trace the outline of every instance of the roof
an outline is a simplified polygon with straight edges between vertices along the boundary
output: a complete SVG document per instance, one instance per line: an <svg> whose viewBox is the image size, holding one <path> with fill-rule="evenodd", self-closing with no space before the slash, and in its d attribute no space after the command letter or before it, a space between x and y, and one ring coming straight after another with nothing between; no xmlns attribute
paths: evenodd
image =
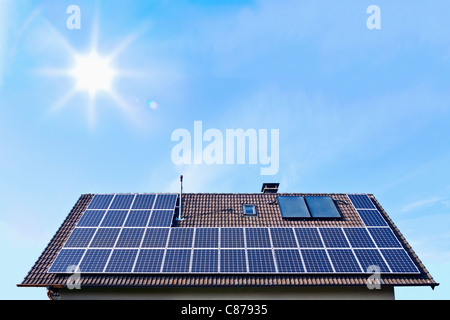
<svg viewBox="0 0 450 320"><path fill-rule="evenodd" d="M231 194L185 193L183 197L183 214L184 220L175 222L174 228L199 227L365 227L363 222L346 194L306 194L302 193L276 194L270 193L240 194ZM213 286L366 286L367 275L361 274L277 274L268 275L248 274L151 274L145 275L139 274L81 274L81 286L88 287L190 287ZM93 198L95 194L84 194L79 199L69 214L19 287L41 287L50 286L56 288L64 288L69 275L65 274L46 273ZM294 196L330 196L338 201L337 206L343 218L339 220L286 220L282 218L279 206L273 204L279 195ZM398 229L372 194L369 196L419 270L421 274L383 274L381 278L381 285L390 286L429 286L433 287L438 285ZM242 213L242 205L248 203L255 204L258 209L257 217L245 217Z"/></svg>

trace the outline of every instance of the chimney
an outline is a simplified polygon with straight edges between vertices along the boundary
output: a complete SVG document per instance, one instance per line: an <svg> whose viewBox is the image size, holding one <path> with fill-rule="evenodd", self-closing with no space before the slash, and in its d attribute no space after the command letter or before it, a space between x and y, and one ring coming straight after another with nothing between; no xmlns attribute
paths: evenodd
<svg viewBox="0 0 450 320"><path fill-rule="evenodd" d="M261 191L263 193L278 193L279 183L263 183L263 185Z"/></svg>

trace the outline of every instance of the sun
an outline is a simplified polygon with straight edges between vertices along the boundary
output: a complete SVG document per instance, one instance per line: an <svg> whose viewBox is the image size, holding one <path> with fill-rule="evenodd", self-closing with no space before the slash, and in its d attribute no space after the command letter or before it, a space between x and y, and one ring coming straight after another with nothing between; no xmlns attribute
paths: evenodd
<svg viewBox="0 0 450 320"><path fill-rule="evenodd" d="M110 58L99 56L97 52L92 52L88 55L84 56L78 55L75 57L76 63L75 67L68 72L75 79L76 83L75 89L78 91L88 91L91 96L95 96L100 91L104 91L111 92L113 80L117 76L117 72L110 66Z"/></svg>
<svg viewBox="0 0 450 320"><path fill-rule="evenodd" d="M142 119L137 114L136 108L120 96L116 89L115 82L118 78L134 76L143 73L127 70L115 69L114 64L115 58L124 51L143 33L148 29L147 23L140 29L130 34L110 52L104 56L99 54L97 49L99 44L98 29L98 20L94 20L91 38L91 45L86 54L83 54L73 48L70 44L52 24L48 22L45 23L61 45L66 49L73 61L72 65L65 68L46 68L41 70L41 73L52 76L61 76L73 78L75 84L72 88L68 89L66 93L50 107L49 112L53 113L67 105L72 98L79 94L88 93L86 102L84 106L87 116L89 127L93 128L95 122L98 97L100 93L106 93L101 97L103 105L111 106L111 102L122 110L135 122L139 122Z"/></svg>

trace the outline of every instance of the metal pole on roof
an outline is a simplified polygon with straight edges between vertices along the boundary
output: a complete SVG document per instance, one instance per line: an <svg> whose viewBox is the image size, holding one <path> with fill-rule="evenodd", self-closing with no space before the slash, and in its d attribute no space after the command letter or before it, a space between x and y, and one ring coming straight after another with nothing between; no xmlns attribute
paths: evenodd
<svg viewBox="0 0 450 320"><path fill-rule="evenodd" d="M180 194L179 212L178 220L181 221L185 219L182 216L182 202L183 186L183 175L181 175L180 178L181 187Z"/></svg>

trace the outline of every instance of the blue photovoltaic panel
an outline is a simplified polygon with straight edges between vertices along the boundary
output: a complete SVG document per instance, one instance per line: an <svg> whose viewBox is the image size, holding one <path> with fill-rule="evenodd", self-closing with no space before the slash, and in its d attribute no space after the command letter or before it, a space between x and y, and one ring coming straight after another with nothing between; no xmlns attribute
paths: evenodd
<svg viewBox="0 0 450 320"><path fill-rule="evenodd" d="M311 197L304 197L312 217L313 218L342 218L332 198L328 196L313 196Z"/></svg>
<svg viewBox="0 0 450 320"><path fill-rule="evenodd" d="M248 249L247 251L249 271L251 273L272 273L276 272L272 251L271 249Z"/></svg>
<svg viewBox="0 0 450 320"><path fill-rule="evenodd" d="M111 253L112 249L88 249L81 262L79 266L80 273L102 273Z"/></svg>
<svg viewBox="0 0 450 320"><path fill-rule="evenodd" d="M391 269L393 273L419 273L419 271L415 265L405 251L401 249L381 249L381 252Z"/></svg>
<svg viewBox="0 0 450 320"><path fill-rule="evenodd" d="M57 257L51 266L48 272L53 273L71 273L75 272L76 267L79 263L85 251L84 249L62 249L59 253Z"/></svg>
<svg viewBox="0 0 450 320"><path fill-rule="evenodd" d="M116 195L111 204L109 208L110 209L130 209L135 195L128 194L126 195Z"/></svg>
<svg viewBox="0 0 450 320"><path fill-rule="evenodd" d="M347 248L350 246L349 245L342 230L339 228L319 228L324 243L326 248Z"/></svg>
<svg viewBox="0 0 450 320"><path fill-rule="evenodd" d="M297 246L296 240L295 238L294 231L290 228L271 228L270 230L272 242L274 248L296 248Z"/></svg>
<svg viewBox="0 0 450 320"><path fill-rule="evenodd" d="M267 228L247 228L245 229L247 248L271 248L271 244L269 234L269 232Z"/></svg>
<svg viewBox="0 0 450 320"><path fill-rule="evenodd" d="M156 196L153 194L140 194L136 195L134 202L132 206L132 209L152 209L153 207L154 201Z"/></svg>
<svg viewBox="0 0 450 320"><path fill-rule="evenodd" d="M144 228L123 228L118 240L115 246L117 248L139 248L144 234L145 230Z"/></svg>
<svg viewBox="0 0 450 320"><path fill-rule="evenodd" d="M72 232L69 238L66 242L64 246L66 248L84 248L88 246L96 230L95 228L75 228Z"/></svg>
<svg viewBox="0 0 450 320"><path fill-rule="evenodd" d="M294 228L295 232L299 245L300 248L319 248L323 247L323 244L319 234L318 230L314 228Z"/></svg>
<svg viewBox="0 0 450 320"><path fill-rule="evenodd" d="M246 254L245 249L220 249L220 273L246 273L247 271Z"/></svg>
<svg viewBox="0 0 450 320"><path fill-rule="evenodd" d="M122 227L128 213L128 211L124 210L113 210L107 212L101 224L101 227Z"/></svg>
<svg viewBox="0 0 450 320"><path fill-rule="evenodd" d="M163 268L163 272L172 273L188 273L190 264L191 254L191 249L167 249L164 262Z"/></svg>
<svg viewBox="0 0 450 320"><path fill-rule="evenodd" d="M105 272L118 273L128 273L132 272L134 264L139 249L121 249L119 250L114 250L109 261L107 266Z"/></svg>
<svg viewBox="0 0 450 320"><path fill-rule="evenodd" d="M86 210L83 215L79 221L77 225L77 227L98 227L106 211L104 210Z"/></svg>
<svg viewBox="0 0 450 320"><path fill-rule="evenodd" d="M367 195L348 195L348 196L356 209L376 209L375 205L373 203Z"/></svg>
<svg viewBox="0 0 450 320"><path fill-rule="evenodd" d="M193 251L192 262L191 273L217 273L219 269L218 265L219 253L219 249L194 249Z"/></svg>
<svg viewBox="0 0 450 320"><path fill-rule="evenodd" d="M172 227L171 232L169 239L168 247L171 248L191 248L193 240L194 230L193 228L173 228Z"/></svg>
<svg viewBox="0 0 450 320"><path fill-rule="evenodd" d="M358 210L357 211L366 226L387 226L386 222L378 211L379 210L360 210L362 209Z"/></svg>
<svg viewBox="0 0 450 320"><path fill-rule="evenodd" d="M372 266L377 266L380 272L389 273L390 271L379 252L375 249L355 249L354 252L356 256L360 263L364 273L372 273L375 271L374 268L368 268Z"/></svg>
<svg viewBox="0 0 450 320"><path fill-rule="evenodd" d="M144 238L141 245L142 248L165 248L166 246L169 232L170 228L148 228L146 231Z"/></svg>
<svg viewBox="0 0 450 320"><path fill-rule="evenodd" d="M174 209L176 205L177 195L170 194L170 195L167 194L157 195L156 201L154 207L154 209Z"/></svg>
<svg viewBox="0 0 450 320"><path fill-rule="evenodd" d="M197 228L195 234L194 248L218 248L219 246L219 229L217 228Z"/></svg>
<svg viewBox="0 0 450 320"><path fill-rule="evenodd" d="M138 256L134 270L134 273L159 273L161 270L162 262L164 255L164 249L141 249Z"/></svg>
<svg viewBox="0 0 450 320"><path fill-rule="evenodd" d="M401 248L402 246L393 233L390 228L370 228L368 229L372 237L376 244L379 248Z"/></svg>
<svg viewBox="0 0 450 320"><path fill-rule="evenodd" d="M295 249L275 249L274 252L279 274L280 273L299 273L304 272L303 264L301 258L299 251Z"/></svg>
<svg viewBox="0 0 450 320"><path fill-rule="evenodd" d="M321 249L302 249L301 252L307 273L333 273L333 270L325 250Z"/></svg>
<svg viewBox="0 0 450 320"><path fill-rule="evenodd" d="M220 246L222 248L245 248L244 233L244 229L242 228L221 228L220 235L221 239Z"/></svg>
<svg viewBox="0 0 450 320"><path fill-rule="evenodd" d="M127 218L125 222L125 227L146 227L150 216L151 210L134 210L130 211Z"/></svg>
<svg viewBox="0 0 450 320"><path fill-rule="evenodd" d="M303 197L293 196L278 196L278 201L281 213L283 218L289 219L302 218L312 218L306 205L305 199Z"/></svg>
<svg viewBox="0 0 450 320"><path fill-rule="evenodd" d="M360 273L361 269L351 249L329 249L328 252L331 261L334 267L336 273Z"/></svg>
<svg viewBox="0 0 450 320"><path fill-rule="evenodd" d="M113 199L114 195L95 195L91 201L87 209L106 209L108 208L110 204L112 199Z"/></svg>
<svg viewBox="0 0 450 320"><path fill-rule="evenodd" d="M118 228L99 228L92 241L90 245L91 248L112 248L114 245L121 230Z"/></svg>
<svg viewBox="0 0 450 320"><path fill-rule="evenodd" d="M365 228L344 228L344 231L347 237L350 244L353 248L375 248L375 245L370 237L369 233L368 232Z"/></svg>
<svg viewBox="0 0 450 320"><path fill-rule="evenodd" d="M172 224L174 214L173 210L153 210L149 221L148 224L149 227L170 227Z"/></svg>

